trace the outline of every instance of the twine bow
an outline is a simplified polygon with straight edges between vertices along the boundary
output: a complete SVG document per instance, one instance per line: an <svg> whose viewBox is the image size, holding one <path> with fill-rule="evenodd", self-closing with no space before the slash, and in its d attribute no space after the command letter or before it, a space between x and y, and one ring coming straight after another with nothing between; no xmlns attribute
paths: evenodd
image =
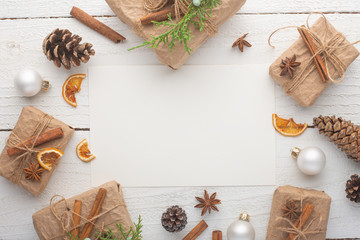
<svg viewBox="0 0 360 240"><path fill-rule="evenodd" d="M90 223L97 227L100 231L101 232L103 231L105 227L104 222L100 225L95 224L93 221L121 206L125 207L126 205L123 203L119 203L115 205L109 209L97 215L90 219L88 219L75 212L70 208L68 203L64 196L59 195L55 195L51 198L50 203L50 209L52 213L58 221L63 231L64 232L60 235L55 236L50 238L49 240L51 240L65 236L63 235L71 232L71 231L84 225L87 223ZM72 216L75 215L81 218L85 222L78 224L80 225L72 226ZM64 202L64 209L60 215L57 210L57 205L61 203L62 202ZM60 198L60 200L56 201L57 198ZM97 239L101 236L99 236L95 239Z"/></svg>
<svg viewBox="0 0 360 240"><path fill-rule="evenodd" d="M307 18L306 23L306 27L290 26L283 27L276 30L269 36L268 41L269 46L274 47L271 43L271 39L273 35L277 32L281 30L290 28L303 29L308 31L315 44L318 51L309 59L306 60L306 62L302 64L303 66L302 70L296 74L288 88L286 92L290 94L299 86L300 86L309 75L312 72L316 69L315 65L313 63L314 58L318 55L322 57L326 69L329 74L329 79L334 83L339 83L343 81L345 76L346 67L344 63L339 59L335 53L336 50L357 44L360 40L353 43L347 44L343 44L346 38L343 34L337 33L332 37L328 40L327 38L329 33L329 24L324 14L322 13L316 13L321 15L325 22L325 34L322 40L315 32L310 29L309 22L309 18L315 13L311 13ZM334 67L336 72L339 76L339 80L336 80L330 73L328 66L330 64Z"/></svg>
<svg viewBox="0 0 360 240"><path fill-rule="evenodd" d="M325 233L325 231L320 229L320 225L322 221L322 217L316 217L311 220L303 230L301 227L303 224L302 219L302 214L301 214L299 218L299 225L300 227L296 227L288 218L282 217L277 217L274 222L284 222L289 226L287 227L276 227L277 230L281 231L286 233L295 235L293 240L301 240L299 239L309 240L308 235L323 233ZM314 228L318 230L309 230L316 220L320 220L318 221L318 225ZM303 210L303 196L301 195L300 204L301 209L301 213Z"/></svg>
<svg viewBox="0 0 360 240"><path fill-rule="evenodd" d="M31 146L27 146L21 143L24 141L13 132L10 135L8 140L6 144L8 148L13 147L14 147L24 151L24 152L13 160L14 161L18 162L18 165L13 172L10 180L17 185L20 181L23 173L23 169L29 164L31 157L33 153L37 153L40 151L34 148L34 147L38 138L43 131L48 127L53 117L50 116L46 114L44 114L37 124L33 133L31 136L35 136L34 142Z"/></svg>
<svg viewBox="0 0 360 240"><path fill-rule="evenodd" d="M145 0L144 2L144 6L145 10L151 12L155 12L159 11L164 8L167 4L169 4L173 2L173 5L175 9L175 17L180 20L181 15L187 13L188 9L189 6L192 1L193 0ZM206 22L204 22L204 30L209 34L207 35L211 36L215 35L218 31L218 30L215 24L212 19L208 18Z"/></svg>

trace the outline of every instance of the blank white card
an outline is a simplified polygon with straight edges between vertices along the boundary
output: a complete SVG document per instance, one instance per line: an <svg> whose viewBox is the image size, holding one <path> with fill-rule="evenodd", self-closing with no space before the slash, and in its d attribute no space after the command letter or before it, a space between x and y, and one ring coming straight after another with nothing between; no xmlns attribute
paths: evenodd
<svg viewBox="0 0 360 240"><path fill-rule="evenodd" d="M131 187L186 186L228 186L251 185L275 185L275 138L271 116L275 109L274 82L269 78L267 65L211 66L184 66L179 70L175 71L165 66L125 66L93 67L89 68L90 94L90 144L93 152L97 157L92 163L92 183L96 186L110 180L116 180L124 186Z"/></svg>

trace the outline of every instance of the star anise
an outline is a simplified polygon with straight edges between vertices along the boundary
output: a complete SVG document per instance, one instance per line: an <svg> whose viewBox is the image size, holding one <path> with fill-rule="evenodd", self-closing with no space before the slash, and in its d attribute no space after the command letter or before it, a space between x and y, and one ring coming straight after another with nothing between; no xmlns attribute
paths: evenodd
<svg viewBox="0 0 360 240"><path fill-rule="evenodd" d="M291 79L292 77L293 79L295 68L296 67L300 66L301 64L300 62L296 62L296 55L294 54L295 55L291 58L286 57L285 61L284 58L281 63L280 67L282 70L280 74L280 76L285 76L287 73Z"/></svg>
<svg viewBox="0 0 360 240"><path fill-rule="evenodd" d="M283 212L282 216L287 218L293 221L294 221L300 216L301 212L299 206L299 205L296 201L292 200L290 201L289 201L281 208L283 211Z"/></svg>
<svg viewBox="0 0 360 240"><path fill-rule="evenodd" d="M44 171L44 169L40 167L40 165L39 164L35 164L31 162L30 161L29 168L24 168L24 171L26 174L25 178L28 180L35 180L39 182L41 181L41 176Z"/></svg>
<svg viewBox="0 0 360 240"><path fill-rule="evenodd" d="M249 42L244 39L248 34L248 33L239 38L233 43L232 47L234 47L238 46L241 52L245 51L244 50L244 45L248 47L252 47L252 46Z"/></svg>
<svg viewBox="0 0 360 240"><path fill-rule="evenodd" d="M220 210L214 205L221 204L221 200L217 199L215 199L216 195L216 192L214 193L209 197L209 195L205 189L204 191L204 198L199 197L195 197L200 203L195 206L195 208L202 208L201 215L202 216L208 211L210 215L211 211L211 210L218 211Z"/></svg>

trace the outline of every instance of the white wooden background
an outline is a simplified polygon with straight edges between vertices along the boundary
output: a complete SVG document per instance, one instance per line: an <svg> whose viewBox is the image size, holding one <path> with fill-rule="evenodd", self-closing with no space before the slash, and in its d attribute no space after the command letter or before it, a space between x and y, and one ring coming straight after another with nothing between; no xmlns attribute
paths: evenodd
<svg viewBox="0 0 360 240"><path fill-rule="evenodd" d="M36 198L2 178L0 180L0 239L38 239L32 224L31 214L48 205L50 197L56 193L69 197L89 189L91 180L90 171L91 165L82 163L75 155L75 145L89 135L88 82L84 81L81 93L77 95L79 106L75 109L68 105L61 97L61 87L64 81L72 73L86 73L86 66L110 64L160 64L150 49L141 49L131 52L126 51L130 47L138 44L142 41L124 24L115 16L104 1L92 0L83 1L77 0L0 0L0 141L1 147L16 121L23 106L33 105L78 129L66 150L63 160L42 195ZM248 0L244 7L220 29L219 33L194 54L187 64L223 64L270 63L298 37L298 33L292 29L275 35L276 50L267 47L267 37L274 29L288 25L300 25L304 23L309 12L322 11L335 27L346 35L350 41L360 40L360 1L356 0ZM359 173L359 165L346 157L314 129L308 129L302 136L295 138L286 138L277 134L277 185L287 184L326 191L332 197L332 201L327 238L360 237L360 205L356 205L346 199L344 191L345 182L351 174ZM144 219L144 239L169 240L182 239L201 219L199 210L192 208L196 203L194 196L201 196L203 188L127 188L123 189L128 207L134 221L140 213ZM298 121L312 123L312 118L320 114L337 114L360 124L360 58L348 68L346 79L342 84L330 86L312 108L302 108L282 92L281 87L276 86L276 111L280 116L293 117ZM219 229L225 232L229 224L236 219L241 211L246 211L252 215L251 221L255 228L257 240L265 239L273 191L275 187L220 187L208 188L209 192L216 191L222 202L219 213L204 216L209 228L197 239L201 240L210 239L212 230ZM87 65L68 71L56 68L42 53L42 42L44 37L55 28L67 28L83 37L84 41L92 42L97 53ZM289 155L289 150L295 146L303 147L312 145L319 146L326 152L328 163L324 172L315 178L302 175ZM39 71L44 78L51 81L52 89L33 98L25 98L19 95L13 87L13 77L23 67L31 67ZM127 41L121 44L115 44L70 17L69 12L74 4L110 26L127 37ZM171 234L162 229L160 222L161 213L169 206L176 204L184 207L188 214L189 222L185 230L177 234ZM254 46L243 53L231 48L232 43L237 37L249 31L248 39ZM134 169L134 177L140 177ZM182 177L181 172L173 177ZM110 57L116 61L109 62Z"/></svg>

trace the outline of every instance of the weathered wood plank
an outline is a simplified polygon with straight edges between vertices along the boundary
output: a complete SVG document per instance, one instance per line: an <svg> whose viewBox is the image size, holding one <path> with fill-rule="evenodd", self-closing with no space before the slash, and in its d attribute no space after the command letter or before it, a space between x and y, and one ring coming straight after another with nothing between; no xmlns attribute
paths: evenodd
<svg viewBox="0 0 360 240"><path fill-rule="evenodd" d="M0 14L0 18L18 18L51 17L68 17L70 16L69 12L74 5L82 9L92 15L102 16L107 15L114 15L113 13L104 0L100 1L96 0L80 1L59 0L51 3L38 0L29 0L25 1L17 0L3 0L1 4ZM297 1L279 0L270 2L266 0L248 0L239 13L244 14L251 13L249 14L288 13L315 12L333 12L356 13L360 12L360 2L356 0L340 0L336 1L316 0L307 0Z"/></svg>

